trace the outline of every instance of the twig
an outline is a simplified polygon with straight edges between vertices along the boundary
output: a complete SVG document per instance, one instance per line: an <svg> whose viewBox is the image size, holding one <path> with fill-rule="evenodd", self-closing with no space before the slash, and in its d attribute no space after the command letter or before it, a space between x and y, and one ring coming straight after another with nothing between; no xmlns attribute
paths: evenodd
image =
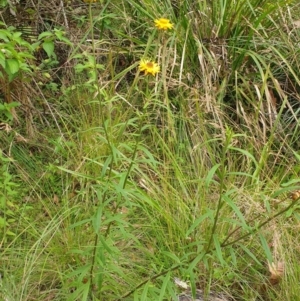
<svg viewBox="0 0 300 301"><path fill-rule="evenodd" d="M66 12L65 12L63 0L60 0L60 5L64 19L65 26L66 30L69 30L68 20L67 19Z"/></svg>

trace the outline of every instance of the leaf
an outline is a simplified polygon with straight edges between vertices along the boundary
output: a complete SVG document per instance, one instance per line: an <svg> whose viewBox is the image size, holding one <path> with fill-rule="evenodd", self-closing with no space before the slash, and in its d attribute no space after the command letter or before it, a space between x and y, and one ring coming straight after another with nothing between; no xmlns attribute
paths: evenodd
<svg viewBox="0 0 300 301"><path fill-rule="evenodd" d="M102 222L102 213L103 209L102 206L99 206L96 213L94 218L92 219L92 223L95 233L98 233L99 229L100 230Z"/></svg>
<svg viewBox="0 0 300 301"><path fill-rule="evenodd" d="M20 36L21 38L22 33L20 32L14 32L12 36L12 39L15 40L19 38Z"/></svg>
<svg viewBox="0 0 300 301"><path fill-rule="evenodd" d="M300 186L290 186L283 188L274 192L271 196L272 198L276 198L280 195L286 192L290 192L299 190L300 188ZM297 182L298 184L299 182L299 178Z"/></svg>
<svg viewBox="0 0 300 301"><path fill-rule="evenodd" d="M12 102L8 104L10 105L6 107L10 108L15 108L20 106L22 104L19 102Z"/></svg>
<svg viewBox="0 0 300 301"><path fill-rule="evenodd" d="M230 150L233 150L239 152L243 154L247 157L251 159L251 161L255 164L256 168L258 167L258 163L254 157L251 153L245 150L239 148L233 147L229 147Z"/></svg>
<svg viewBox="0 0 300 301"><path fill-rule="evenodd" d="M20 67L19 61L16 59L7 59L6 62L6 68L5 68L8 73L13 75L14 74L18 72Z"/></svg>
<svg viewBox="0 0 300 301"><path fill-rule="evenodd" d="M67 300L68 301L79 300L83 301L87 301L88 299L88 295L90 291L90 281L87 281L89 282L83 283L76 288L72 293L68 295Z"/></svg>
<svg viewBox="0 0 300 301"><path fill-rule="evenodd" d="M300 197L300 190L294 190L296 191L292 191L289 196L289 198L293 200L293 201L297 201Z"/></svg>
<svg viewBox="0 0 300 301"><path fill-rule="evenodd" d="M238 244L241 248L242 249L248 254L250 258L252 258L259 266L263 265L261 263L253 253L245 246L241 243L239 244Z"/></svg>
<svg viewBox="0 0 300 301"><path fill-rule="evenodd" d="M258 234L261 241L262 245L263 248L268 261L271 262L272 262L272 254L270 250L270 248L265 238L262 234Z"/></svg>
<svg viewBox="0 0 300 301"><path fill-rule="evenodd" d="M0 51L0 64L5 70L5 63L6 59L3 53ZM1 48L1 43L0 46Z"/></svg>
<svg viewBox="0 0 300 301"><path fill-rule="evenodd" d="M285 269L285 265L284 262L281 261L276 263L274 262L269 262L268 260L268 268L271 275L270 274L269 280L272 285L275 285L279 283L282 278L284 274Z"/></svg>
<svg viewBox="0 0 300 301"><path fill-rule="evenodd" d="M186 234L186 238L187 237L193 232L195 228L199 226L202 222L204 220L207 218L213 218L213 211L211 210L201 216L195 220L193 224L188 230Z"/></svg>
<svg viewBox="0 0 300 301"><path fill-rule="evenodd" d="M144 287L141 297L140 301L141 300L148 300L147 295L148 295L148 291L150 284L150 282L147 282Z"/></svg>
<svg viewBox="0 0 300 301"><path fill-rule="evenodd" d="M17 235L13 232L8 230L8 231L5 232L6 235L11 236L15 236Z"/></svg>
<svg viewBox="0 0 300 301"><path fill-rule="evenodd" d="M188 268L188 272L191 276L193 270L202 259L203 261L204 256L205 258L206 253L203 249L203 251L197 255L189 265Z"/></svg>
<svg viewBox="0 0 300 301"><path fill-rule="evenodd" d="M43 32L39 35L38 40L40 40L44 38L45 37L53 36L53 34L51 32L47 31L48 32Z"/></svg>
<svg viewBox="0 0 300 301"><path fill-rule="evenodd" d="M61 41L65 43L70 46L72 46L72 42L67 38L62 35L56 33L57 38Z"/></svg>
<svg viewBox="0 0 300 301"><path fill-rule="evenodd" d="M187 290L189 287L188 283L184 281L183 281L180 279L176 277L174 279L175 285L182 289Z"/></svg>
<svg viewBox="0 0 300 301"><path fill-rule="evenodd" d="M190 269L189 275L191 287L192 296L195 297L196 293L196 283L195 274L192 269L191 271Z"/></svg>
<svg viewBox="0 0 300 301"><path fill-rule="evenodd" d="M300 28L300 20L295 20L297 21L292 22L295 28Z"/></svg>
<svg viewBox="0 0 300 301"><path fill-rule="evenodd" d="M9 40L7 36L8 35L8 31L2 30L0 30L0 40L3 40L5 42L9 42Z"/></svg>
<svg viewBox="0 0 300 301"><path fill-rule="evenodd" d="M287 187L293 184L298 183L300 182L300 178L295 178L297 179L293 179L285 183L282 183L281 186L283 187Z"/></svg>
<svg viewBox="0 0 300 301"><path fill-rule="evenodd" d="M70 225L69 228L72 229L82 225L90 223L92 220L92 218L87 218L89 219L84 219L80 221Z"/></svg>
<svg viewBox="0 0 300 301"><path fill-rule="evenodd" d="M53 55L54 51L54 42L52 41L46 41L44 42L43 42L42 46L46 53L47 53L48 57L51 57Z"/></svg>
<svg viewBox="0 0 300 301"><path fill-rule="evenodd" d="M6 222L4 218L0 217L0 228L4 227L6 224Z"/></svg>
<svg viewBox="0 0 300 301"><path fill-rule="evenodd" d="M251 228L251 227L248 226L243 215L240 210L236 205L232 199L225 195L222 198L226 203L230 205L231 209L232 208L236 215L240 220L243 226L243 228L250 232Z"/></svg>
<svg viewBox="0 0 300 301"><path fill-rule="evenodd" d="M220 164L217 164L213 166L209 171L205 179L206 186L209 187L209 186L213 179L213 177L215 174L217 170L220 166Z"/></svg>
<svg viewBox="0 0 300 301"><path fill-rule="evenodd" d="M233 266L236 266L237 264L237 260L235 252L236 251L232 248L230 248L231 260L231 264L232 262Z"/></svg>
<svg viewBox="0 0 300 301"><path fill-rule="evenodd" d="M170 282L170 277L171 273L170 270L164 278L163 283L160 289L159 301L163 301L164 299L165 294L166 290L167 287Z"/></svg>
<svg viewBox="0 0 300 301"><path fill-rule="evenodd" d="M113 253L113 249L109 247L109 246L105 240L105 238L100 235L99 234L99 239L101 243L103 248L107 250L106 251L109 253L107 254L111 254Z"/></svg>
<svg viewBox="0 0 300 301"><path fill-rule="evenodd" d="M297 160L300 161L300 154L296 153L298 152L293 151L294 154Z"/></svg>
<svg viewBox="0 0 300 301"><path fill-rule="evenodd" d="M213 237L215 248L217 255L217 257L221 265L224 266L226 263L224 259L223 258L222 252L219 240L217 235L215 234L214 233Z"/></svg>
<svg viewBox="0 0 300 301"><path fill-rule="evenodd" d="M167 256L173 260L174 262L179 263L181 262L179 258L174 254L170 252L166 251L164 251L161 253Z"/></svg>

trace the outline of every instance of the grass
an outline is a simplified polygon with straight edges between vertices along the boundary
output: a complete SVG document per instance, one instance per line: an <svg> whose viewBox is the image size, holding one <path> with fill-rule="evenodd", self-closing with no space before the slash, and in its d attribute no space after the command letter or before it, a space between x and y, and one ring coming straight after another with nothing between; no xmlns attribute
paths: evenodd
<svg viewBox="0 0 300 301"><path fill-rule="evenodd" d="M34 107L28 112L24 103L16 110L19 122L3 118L6 130L1 132L1 194L0 237L1 259L0 297L5 301L54 300L172 300L181 291L173 281L174 276L189 283L193 291L198 288L226 293L231 300L297 300L299 271L298 225L300 216L298 212L299 166L299 67L298 48L299 29L292 23L300 18L299 4L294 1L233 1L148 1L118 1L85 5L85 19L71 24L81 35L71 37L67 66L56 78L57 70L40 66L40 76L30 75L31 87L24 81L23 88ZM157 76L145 76L137 67L143 57L159 64L161 70ZM165 32L155 29L153 20L161 17L169 18L175 27ZM2 107L1 116L8 118L8 111ZM53 77L49 81L42 77L45 72Z"/></svg>

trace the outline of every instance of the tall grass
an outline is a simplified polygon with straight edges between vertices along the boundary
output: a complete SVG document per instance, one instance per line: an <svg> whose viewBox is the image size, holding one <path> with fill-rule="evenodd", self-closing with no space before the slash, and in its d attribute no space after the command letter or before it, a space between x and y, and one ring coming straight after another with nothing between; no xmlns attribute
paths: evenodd
<svg viewBox="0 0 300 301"><path fill-rule="evenodd" d="M22 125L14 125L0 137L3 152L0 159L3 166L1 180L1 228L3 232L0 242L2 258L0 286L0 296L4 300L171 300L181 292L172 279L177 277L189 283L193 293L200 287L206 295L211 291L221 291L236 300L271 300L296 298L299 254L297 245L298 233L298 197L295 191L299 189L298 119L299 85L297 31L293 23L297 18L299 6L295 1L210 1L121 1L89 4L87 29L75 43L70 55L71 79L61 86L59 100L47 90L38 90L51 112L46 129L36 120L39 129L34 138L19 141L17 134L26 135ZM141 58L148 58L160 64L161 72L155 77L143 75L137 67ZM280 275L281 285L270 284L268 263L276 267L282 263L286 264L284 275ZM175 25L172 30L161 32L154 27L153 19L167 17Z"/></svg>

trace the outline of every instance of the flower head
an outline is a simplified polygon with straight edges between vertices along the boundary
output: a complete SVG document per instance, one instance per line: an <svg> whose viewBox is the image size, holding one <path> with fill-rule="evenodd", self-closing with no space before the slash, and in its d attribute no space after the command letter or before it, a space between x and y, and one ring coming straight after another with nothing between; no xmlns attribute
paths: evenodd
<svg viewBox="0 0 300 301"><path fill-rule="evenodd" d="M171 28L173 28L173 24L171 23L169 19L162 18L154 20L155 24L155 28L156 27L161 30L173 29Z"/></svg>
<svg viewBox="0 0 300 301"><path fill-rule="evenodd" d="M160 71L160 66L156 63L149 60L143 59L142 59L139 66L140 71L142 71L146 74L144 75L150 74L154 76Z"/></svg>

